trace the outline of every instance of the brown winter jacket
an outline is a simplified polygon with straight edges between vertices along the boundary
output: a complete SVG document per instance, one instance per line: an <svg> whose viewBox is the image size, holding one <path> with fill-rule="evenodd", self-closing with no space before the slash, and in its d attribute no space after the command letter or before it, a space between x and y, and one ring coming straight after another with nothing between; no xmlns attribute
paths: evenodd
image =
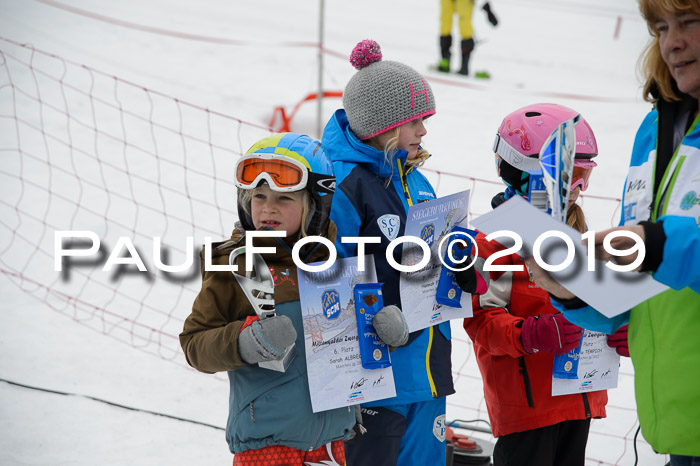
<svg viewBox="0 0 700 466"><path fill-rule="evenodd" d="M261 254L272 274L275 285L275 307L278 314L289 317L297 333L295 344L298 353L285 372L277 372L242 362L238 349L238 336L246 317L254 315L253 309L230 271L203 271L202 288L193 305L192 312L185 322L180 341L188 363L204 373L227 371L230 388L226 437L230 451L234 453L264 448L271 445L281 445L303 451L312 451L332 442L347 439L355 422L354 410L344 407L313 413L306 367L303 323L298 288L297 269L292 259L290 245L281 238L254 238L253 245L260 247L274 247L277 252ZM229 254L237 247L246 245L241 230L235 230L230 241L212 245L212 265L228 265ZM299 257L306 263L325 260L329 255L327 248L317 243L310 243L301 250ZM336 235L335 226L330 224L326 237L333 242ZM239 256L239 269L245 271L244 256Z"/></svg>
<svg viewBox="0 0 700 466"><path fill-rule="evenodd" d="M238 349L238 336L247 316L255 315L253 308L239 287L231 272L227 271L205 271L204 248L200 254L202 269L202 288L194 302L191 313L185 321L183 330L179 338L188 363L201 372L210 373L237 369L246 365L241 358ZM254 247L276 247L276 254L263 253L263 257L273 275L275 287L275 304L299 300L297 269L290 254L291 246L287 246L282 238L254 238ZM239 229L235 229L229 241L212 244L212 265L228 265L229 254L236 248L245 245L245 237ZM300 258L306 263L328 259L329 252L326 247L317 243L311 243L302 248ZM336 240L336 226L331 221L326 236L332 243ZM239 270L245 270L245 256L238 256Z"/></svg>

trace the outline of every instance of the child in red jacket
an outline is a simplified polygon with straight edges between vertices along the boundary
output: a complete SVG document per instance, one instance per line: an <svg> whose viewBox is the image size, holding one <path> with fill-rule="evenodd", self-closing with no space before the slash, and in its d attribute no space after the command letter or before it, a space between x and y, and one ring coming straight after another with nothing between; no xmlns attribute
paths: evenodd
<svg viewBox="0 0 700 466"><path fill-rule="evenodd" d="M474 318L464 319L464 327L472 340L484 383L485 398L494 436L498 437L494 453L494 465L583 466L591 418L605 418L606 391L557 396L552 396L552 373L554 356L566 353L578 346L583 329L568 322L550 303L548 293L537 286L522 258L515 253L495 260L493 265L519 265L522 271L491 272L488 290L482 295L473 297ZM538 104L516 110L504 119L497 136L496 157L499 175L508 188L492 200L493 208L515 195L527 197L530 170L539 168L538 155L544 142L559 124L576 116L577 112L562 106L550 104ZM597 143L589 124L582 117L576 128L577 145L567 223L581 232L585 232L585 221L582 210L575 202L581 190L586 190L591 171L596 164L591 159L597 155ZM476 237L479 257L477 264L505 247L494 241L486 241L483 233Z"/></svg>

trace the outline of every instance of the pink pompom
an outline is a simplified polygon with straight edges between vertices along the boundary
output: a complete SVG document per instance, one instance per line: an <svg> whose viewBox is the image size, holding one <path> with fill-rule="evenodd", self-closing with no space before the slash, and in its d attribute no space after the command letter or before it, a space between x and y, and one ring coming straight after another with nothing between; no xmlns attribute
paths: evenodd
<svg viewBox="0 0 700 466"><path fill-rule="evenodd" d="M382 60L382 56L381 49L378 43L373 40L367 39L358 43L353 50L350 56L350 62L356 69L360 70L371 64Z"/></svg>

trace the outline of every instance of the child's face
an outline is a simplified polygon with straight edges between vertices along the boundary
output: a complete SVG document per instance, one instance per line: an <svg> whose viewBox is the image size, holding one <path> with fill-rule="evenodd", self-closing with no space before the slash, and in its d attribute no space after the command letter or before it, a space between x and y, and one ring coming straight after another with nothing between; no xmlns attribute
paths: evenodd
<svg viewBox="0 0 700 466"><path fill-rule="evenodd" d="M576 188L575 188L570 192L568 204L569 208L573 203L575 203L577 199L579 196L581 189L578 185Z"/></svg>
<svg viewBox="0 0 700 466"><path fill-rule="evenodd" d="M426 135L427 131L425 127L423 118L418 118L402 125L398 128L400 129L398 143L398 148L408 152L407 160L411 160L417 157L418 150L422 137ZM381 147L385 147L387 141L391 136L391 132L387 132L378 136L378 140Z"/></svg>
<svg viewBox="0 0 700 466"><path fill-rule="evenodd" d="M301 191L283 193L274 191L266 186L260 186L254 190L251 202L251 214L254 226L257 229L264 227L279 231L286 231L288 237L300 231L303 208L303 192Z"/></svg>

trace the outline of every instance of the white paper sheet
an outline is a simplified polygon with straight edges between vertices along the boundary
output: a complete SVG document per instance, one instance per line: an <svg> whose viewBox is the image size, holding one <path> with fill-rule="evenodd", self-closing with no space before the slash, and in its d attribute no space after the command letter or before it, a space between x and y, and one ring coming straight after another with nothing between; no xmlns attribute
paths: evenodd
<svg viewBox="0 0 700 466"><path fill-rule="evenodd" d="M577 373L578 379L566 379L552 378L552 395L554 396L587 392L616 388L618 379L620 358L615 350L607 345L607 338L606 334L585 330L579 355L579 363Z"/></svg>
<svg viewBox="0 0 700 466"><path fill-rule="evenodd" d="M496 231L509 230L519 234L523 241L523 249L516 252L523 257L531 256L535 240L542 234L549 231L561 231L572 239L575 250L574 262L561 272L549 272L553 277L574 294L604 315L610 317L620 314L663 291L669 288L656 281L649 274L634 272L617 272L610 269L601 261L595 260L595 271L588 271L586 249L582 244L581 234L572 228L555 220L520 197L516 197L507 201L496 209L473 220L472 225L487 235ZM549 264L556 265L564 262L568 251L563 247L559 247L544 255ZM546 250L549 244L565 245L561 239L552 238L544 242L542 250ZM502 238L494 239L504 245L513 244Z"/></svg>
<svg viewBox="0 0 700 466"><path fill-rule="evenodd" d="M411 206L408 213L404 235L420 237L430 246L430 262L418 272L401 273L400 286L402 309L410 331L415 331L453 319L469 317L473 315L470 293L463 293L460 301L461 309L442 305L436 303L435 296L442 266L439 255L438 248L441 239L450 232L455 225L467 227L468 208L470 191L469 190ZM418 263L423 257L422 250L410 243L404 243L402 258L402 265L412 265Z"/></svg>
<svg viewBox="0 0 700 466"><path fill-rule="evenodd" d="M376 283L376 276L373 255L366 255L365 272L357 272L358 257L338 259L332 267L326 271L311 273L299 270L299 289L304 325L304 339L309 386L313 413L392 397L396 395L392 368L365 370L361 364L353 294L354 285L358 283Z"/></svg>

